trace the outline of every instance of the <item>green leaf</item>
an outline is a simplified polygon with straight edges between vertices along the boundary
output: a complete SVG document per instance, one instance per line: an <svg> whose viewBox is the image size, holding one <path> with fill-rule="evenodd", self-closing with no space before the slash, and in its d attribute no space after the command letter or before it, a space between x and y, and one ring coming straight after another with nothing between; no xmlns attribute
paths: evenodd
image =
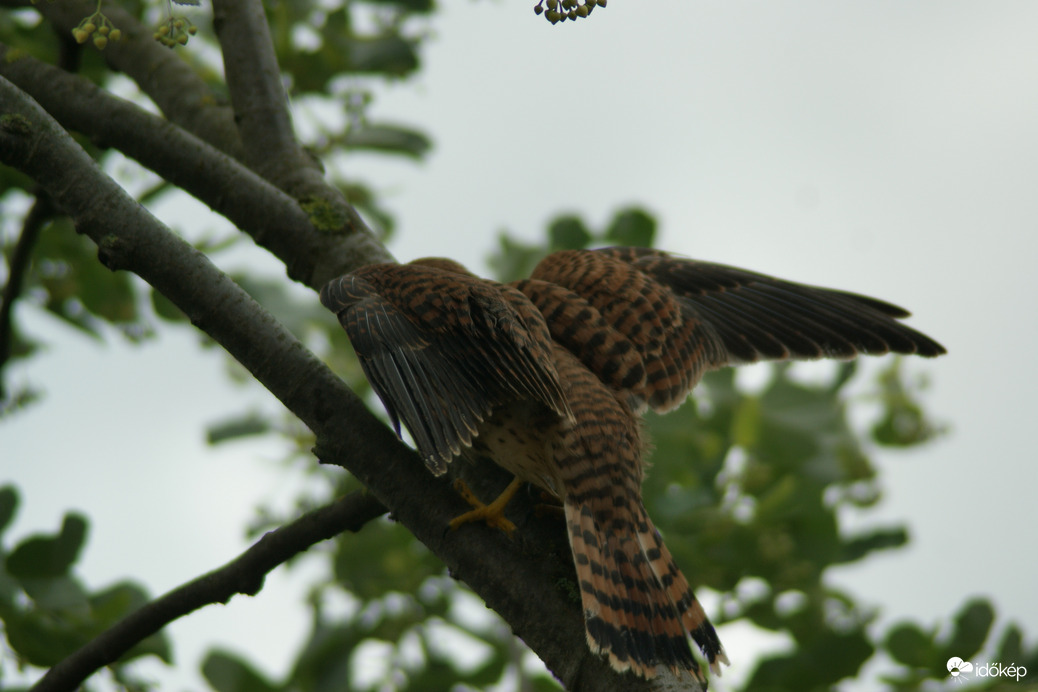
<svg viewBox="0 0 1038 692"><path fill-rule="evenodd" d="M622 210L615 215L605 234L606 239L615 244L636 247L653 247L656 229L656 222L653 216L640 208L630 208Z"/></svg>
<svg viewBox="0 0 1038 692"><path fill-rule="evenodd" d="M936 652L931 634L924 633L917 625L911 623L900 623L891 629L886 637L885 647L894 659L906 665L917 668L925 668L931 666L935 658Z"/></svg>
<svg viewBox="0 0 1038 692"><path fill-rule="evenodd" d="M1023 643L1023 635L1019 627L1014 624L1010 624L1006 629L999 645L996 660L1002 662L1016 663L1026 660L1026 654Z"/></svg>
<svg viewBox="0 0 1038 692"><path fill-rule="evenodd" d="M377 36L353 36L345 43L351 71L363 73L377 73L385 75L402 76L418 68L418 57L411 42L394 33Z"/></svg>
<svg viewBox="0 0 1038 692"><path fill-rule="evenodd" d="M350 149L359 149L406 155L416 159L423 157L431 147L431 142L425 134L415 129L392 125L363 123L348 130L342 141L343 145Z"/></svg>
<svg viewBox="0 0 1038 692"><path fill-rule="evenodd" d="M69 622L46 616L37 611L25 614L12 614L4 618L4 626L8 643L21 657L34 666L43 667L53 666L75 651L87 641L77 627Z"/></svg>
<svg viewBox="0 0 1038 692"><path fill-rule="evenodd" d="M836 633L831 631L821 631L812 641L804 643L791 654L764 659L754 672L746 690L817 690L830 689L838 680L856 675L861 666L874 652L874 648L863 632Z"/></svg>
<svg viewBox="0 0 1038 692"><path fill-rule="evenodd" d="M315 615L312 634L298 655L288 687L292 689L311 690L319 692L349 689L348 682L350 675L350 654L366 636L353 620L329 625L317 611Z"/></svg>
<svg viewBox="0 0 1038 692"><path fill-rule="evenodd" d="M557 218L551 222L548 231L551 250L580 249L585 248L591 240L591 235L581 219L574 215L565 215Z"/></svg>
<svg viewBox="0 0 1038 692"><path fill-rule="evenodd" d="M904 384L901 373L901 359L894 359L891 365L879 377L884 408L883 416L872 427L872 436L879 444L896 447L908 447L927 441L939 433L940 429L928 420L921 407Z"/></svg>
<svg viewBox="0 0 1038 692"><path fill-rule="evenodd" d="M512 281L524 277L528 277L536 265L547 253L547 248L541 246L525 244L510 237L506 234L501 234L498 238L499 247L488 259L488 263L493 271L495 278L500 281Z"/></svg>
<svg viewBox="0 0 1038 692"><path fill-rule="evenodd" d="M264 434L270 431L272 427L270 421L254 413L249 413L244 415L207 426L207 441L210 446L233 440Z"/></svg>
<svg viewBox="0 0 1038 692"><path fill-rule="evenodd" d="M533 684L531 688L533 692L557 692L563 689L554 678L542 675L527 681Z"/></svg>
<svg viewBox="0 0 1038 692"><path fill-rule="evenodd" d="M93 618L92 626L98 634L114 625L149 602L150 598L144 588L133 582L125 581L113 585L90 596L89 601ZM172 653L170 643L165 633L161 631L144 638L119 659L124 662L146 655L154 655L167 663L172 663Z"/></svg>
<svg viewBox="0 0 1038 692"><path fill-rule="evenodd" d="M304 338L312 323L325 323L328 319L328 313L312 293L300 295L289 290L284 282L245 274L232 274L232 278L251 296L299 338Z"/></svg>
<svg viewBox="0 0 1038 692"><path fill-rule="evenodd" d="M187 316L171 301L161 293L151 288L150 293L152 306L157 316L167 321L174 322L184 322L188 321Z"/></svg>
<svg viewBox="0 0 1038 692"><path fill-rule="evenodd" d="M70 576L62 575L43 578L20 578L19 582L27 595L31 598L38 607L49 612L59 613L66 617L72 615L82 618L88 618L90 614L89 604L86 592L78 580Z"/></svg>
<svg viewBox="0 0 1038 692"><path fill-rule="evenodd" d="M754 447L757 442L761 424L761 402L759 397L748 397L743 399L735 410L732 428L732 444L741 446L748 449Z"/></svg>
<svg viewBox="0 0 1038 692"><path fill-rule="evenodd" d="M39 342L22 334L17 323L13 321L9 325L10 329L8 333L8 357L9 361L26 358L36 352L39 347ZM15 398L8 395L9 400Z"/></svg>
<svg viewBox="0 0 1038 692"><path fill-rule="evenodd" d="M19 495L17 489L11 485L6 485L0 488L0 535L4 532L16 514L19 502Z"/></svg>
<svg viewBox="0 0 1038 692"><path fill-rule="evenodd" d="M877 530L865 535L852 538L845 541L842 548L842 555L838 558L838 562L851 562L861 559L871 552L878 550L884 550L902 547L908 543L908 531L903 527L898 527L893 529Z"/></svg>
<svg viewBox="0 0 1038 692"><path fill-rule="evenodd" d="M276 692L281 688L270 682L250 665L239 657L231 653L213 649L206 657L202 665L202 672L208 683L218 692Z"/></svg>
<svg viewBox="0 0 1038 692"><path fill-rule="evenodd" d="M870 478L874 472L861 450L860 443L847 422L844 404L830 387L804 385L789 379L788 367L780 366L775 369L776 375L761 396L761 425L754 449L763 459L782 468L793 470L821 486L833 483Z"/></svg>
<svg viewBox="0 0 1038 692"><path fill-rule="evenodd" d="M392 5L406 10L411 12L422 13L431 12L434 8L434 4L433 0L362 0L367 3L381 5Z"/></svg>
<svg viewBox="0 0 1038 692"><path fill-rule="evenodd" d="M6 567L9 573L20 580L64 576L75 562L84 543L88 526L86 519L80 515L68 512L65 517L60 533L52 536L44 535L35 535L21 542L7 558Z"/></svg>
<svg viewBox="0 0 1038 692"><path fill-rule="evenodd" d="M994 610L989 602L984 599L976 599L967 603L956 616L954 630L950 638L943 647L944 658L955 656L968 660L977 654L983 646L994 622L995 616Z"/></svg>
<svg viewBox="0 0 1038 692"><path fill-rule="evenodd" d="M39 390L26 387L19 387L13 390L8 389L0 400L0 420L10 416L22 409L27 407L41 398L41 394Z"/></svg>
<svg viewBox="0 0 1038 692"><path fill-rule="evenodd" d="M46 309L73 326L93 336L100 336L97 318L116 324L123 325L137 321L138 313L131 275L126 272L113 272L102 265L97 258L97 248L89 239L76 233L70 221L60 217L47 225L40 234L30 277L32 283L42 286L47 292Z"/></svg>
<svg viewBox="0 0 1038 692"><path fill-rule="evenodd" d="M837 371L832 383L828 388L831 393L835 394L851 381L858 370L859 360L850 360L838 364Z"/></svg>
<svg viewBox="0 0 1038 692"><path fill-rule="evenodd" d="M442 573L443 563L431 553L401 526L384 519L367 523L361 532L344 534L337 539L334 561L334 573L337 580L347 589L363 600L376 599L390 592L414 593L427 578Z"/></svg>

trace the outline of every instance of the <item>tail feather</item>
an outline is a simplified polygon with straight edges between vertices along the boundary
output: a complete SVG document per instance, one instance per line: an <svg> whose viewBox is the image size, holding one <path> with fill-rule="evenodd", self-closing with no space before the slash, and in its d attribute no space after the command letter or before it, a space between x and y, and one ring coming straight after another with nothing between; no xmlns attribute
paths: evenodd
<svg viewBox="0 0 1038 692"><path fill-rule="evenodd" d="M622 520L610 513L596 512L587 504L566 503L565 510L583 603L588 644L592 651L606 655L614 668L620 671L628 670L645 678L655 677L661 665L678 674L685 670L704 683L705 679L687 641L690 634L703 652L715 674L719 672L719 662L728 662L716 634L705 614L644 511L640 507L628 531L614 525Z"/></svg>
<svg viewBox="0 0 1038 692"><path fill-rule="evenodd" d="M652 679L664 667L683 677L690 675L705 681L687 640L692 635L713 668L726 659L713 629L647 515L641 497L644 446L638 422L622 394L608 388L560 345L554 349L559 375L575 416L574 422L559 424L559 438L553 446L556 486L560 487L584 613L589 649L606 656L614 668Z"/></svg>
<svg viewBox="0 0 1038 692"><path fill-rule="evenodd" d="M650 566L660 585L666 593L669 600L680 614L683 628L696 643L707 659L710 670L714 675L721 676L721 663L729 665L729 661L717 634L687 581L677 566L657 530L649 523L647 532L637 533L642 550L649 559Z"/></svg>

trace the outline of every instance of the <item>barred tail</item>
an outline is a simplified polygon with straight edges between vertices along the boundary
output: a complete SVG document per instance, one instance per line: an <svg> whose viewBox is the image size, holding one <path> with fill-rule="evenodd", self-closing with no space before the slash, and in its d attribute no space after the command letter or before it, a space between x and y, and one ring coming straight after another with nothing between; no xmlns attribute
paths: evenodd
<svg viewBox="0 0 1038 692"><path fill-rule="evenodd" d="M592 651L605 655L616 670L632 672L646 678L654 677L662 665L679 675L685 670L705 684L705 678L690 649L687 636L692 637L704 654L713 673L720 675L720 663L729 663L712 625L642 507L631 507L631 521L610 511L596 513L588 504L578 505L566 502L565 513L582 597L588 643Z"/></svg>

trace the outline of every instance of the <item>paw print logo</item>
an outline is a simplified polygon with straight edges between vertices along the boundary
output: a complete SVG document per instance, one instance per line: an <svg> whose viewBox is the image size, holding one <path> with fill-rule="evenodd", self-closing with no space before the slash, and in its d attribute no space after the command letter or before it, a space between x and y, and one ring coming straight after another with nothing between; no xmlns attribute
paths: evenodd
<svg viewBox="0 0 1038 692"><path fill-rule="evenodd" d="M952 657L947 662L947 668L951 676L960 682L964 683L968 676L964 674L973 671L973 665L969 662L957 657Z"/></svg>

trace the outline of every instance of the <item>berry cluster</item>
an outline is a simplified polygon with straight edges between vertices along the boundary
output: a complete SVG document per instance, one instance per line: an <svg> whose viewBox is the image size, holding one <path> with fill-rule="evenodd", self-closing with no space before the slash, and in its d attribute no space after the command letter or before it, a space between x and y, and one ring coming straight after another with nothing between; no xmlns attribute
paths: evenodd
<svg viewBox="0 0 1038 692"><path fill-rule="evenodd" d="M588 17L596 6L605 7L608 0L540 0L534 8L535 13L539 15L543 13L545 17L550 23L555 24L562 21Z"/></svg>
<svg viewBox="0 0 1038 692"><path fill-rule="evenodd" d="M72 31L73 36L77 43L82 44L92 37L92 41L97 49L102 50L106 47L109 41L119 41L122 35L120 30L114 26L110 20L101 12L99 3L98 9L95 13L83 19Z"/></svg>
<svg viewBox="0 0 1038 692"><path fill-rule="evenodd" d="M163 23L159 26L153 35L154 39L169 48L173 48L177 45L185 45L188 41L189 35L194 35L197 31L197 27L186 18L172 15Z"/></svg>

